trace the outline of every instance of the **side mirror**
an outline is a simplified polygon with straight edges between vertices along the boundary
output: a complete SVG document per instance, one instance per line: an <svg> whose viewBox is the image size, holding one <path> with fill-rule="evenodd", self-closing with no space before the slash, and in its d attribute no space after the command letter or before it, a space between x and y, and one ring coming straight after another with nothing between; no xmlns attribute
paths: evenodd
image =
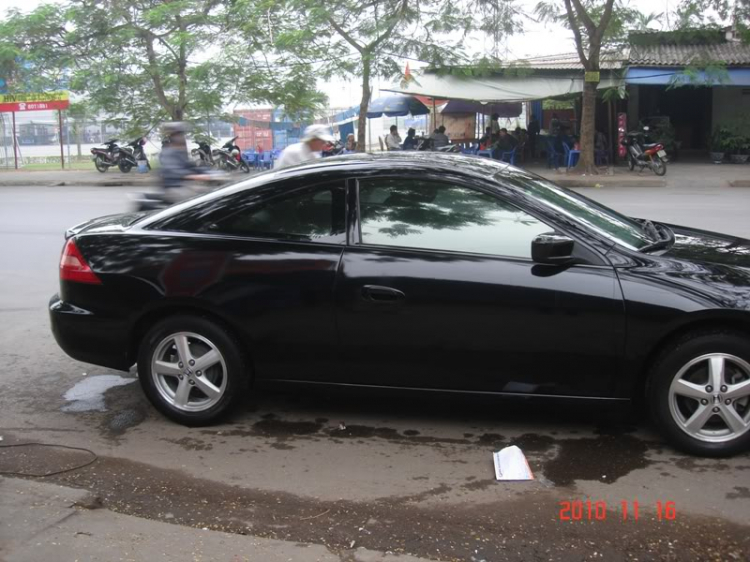
<svg viewBox="0 0 750 562"><path fill-rule="evenodd" d="M552 232L538 235L531 243L532 259L535 263L553 265L563 265L573 261L574 240L564 235Z"/></svg>

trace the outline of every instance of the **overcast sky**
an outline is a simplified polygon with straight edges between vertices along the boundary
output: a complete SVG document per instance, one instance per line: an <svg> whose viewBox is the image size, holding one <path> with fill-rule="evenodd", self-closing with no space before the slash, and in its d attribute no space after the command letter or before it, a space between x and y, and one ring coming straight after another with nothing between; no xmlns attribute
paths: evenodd
<svg viewBox="0 0 750 562"><path fill-rule="evenodd" d="M574 46L571 32L559 26L544 25L528 20L524 20L525 33L508 37L500 47L500 54L510 59L518 59L536 56L574 52ZM320 89L328 95L331 107L347 107L358 104L362 92L356 81L332 81L319 84ZM665 13L669 8L669 0L630 0L630 5L646 13ZM0 18L6 8L16 7L25 10L30 10L43 3L45 0L0 0ZM517 3L527 13L531 13L538 0L521 0ZM493 46L489 40L478 40L476 46L478 50L491 51ZM386 81L376 79L374 86L387 85ZM410 64L411 68L418 68L420 64L412 61ZM676 0L672 0L672 6L676 5ZM662 22L662 26L666 28L666 23Z"/></svg>

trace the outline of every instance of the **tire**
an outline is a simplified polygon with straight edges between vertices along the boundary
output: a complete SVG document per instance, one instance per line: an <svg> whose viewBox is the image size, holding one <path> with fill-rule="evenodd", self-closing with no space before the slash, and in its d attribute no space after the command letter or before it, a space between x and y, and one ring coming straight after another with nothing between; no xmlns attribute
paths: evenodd
<svg viewBox="0 0 750 562"><path fill-rule="evenodd" d="M95 168L101 173L106 173L107 171L109 166L106 165L103 161L101 156L97 155L94 160Z"/></svg>
<svg viewBox="0 0 750 562"><path fill-rule="evenodd" d="M665 176L667 169L666 162L665 162L658 156L653 159L652 168L654 172L657 176Z"/></svg>
<svg viewBox="0 0 750 562"><path fill-rule="evenodd" d="M245 173L250 173L250 167L246 161L245 163L244 159L240 164L240 170Z"/></svg>
<svg viewBox="0 0 750 562"><path fill-rule="evenodd" d="M118 167L122 173L129 173L133 167L131 163L126 161L120 160L118 163Z"/></svg>
<svg viewBox="0 0 750 562"><path fill-rule="evenodd" d="M691 333L672 344L661 353L650 372L647 396L652 417L667 440L677 448L693 455L712 457L730 456L750 450L750 340L746 334L720 330ZM720 364L724 366L723 373L719 368ZM733 425L728 424L727 419L731 419ZM713 375L710 366L714 366Z"/></svg>
<svg viewBox="0 0 750 562"><path fill-rule="evenodd" d="M154 407L167 417L185 426L202 426L214 423L230 412L245 393L248 386L250 370L238 343L224 327L203 317L186 315L177 315L158 322L146 335L140 344L138 356L138 370L140 383L147 397ZM201 358L211 363L200 375ZM179 360L189 357L188 363ZM177 352L178 347L187 350ZM195 365L187 364L194 359ZM205 359L212 352L211 359Z"/></svg>

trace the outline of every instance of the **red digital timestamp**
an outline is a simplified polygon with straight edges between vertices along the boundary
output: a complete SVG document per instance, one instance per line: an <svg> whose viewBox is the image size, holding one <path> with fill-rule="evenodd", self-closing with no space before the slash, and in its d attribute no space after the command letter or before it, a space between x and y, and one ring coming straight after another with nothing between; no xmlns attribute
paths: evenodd
<svg viewBox="0 0 750 562"><path fill-rule="evenodd" d="M607 521L608 507L606 501L595 501L587 500L560 501L559 521ZM636 500L630 501L624 500L619 503L620 516L618 518L622 521L638 521L641 516L642 505ZM655 504L657 521L674 521L677 517L675 501L656 501Z"/></svg>

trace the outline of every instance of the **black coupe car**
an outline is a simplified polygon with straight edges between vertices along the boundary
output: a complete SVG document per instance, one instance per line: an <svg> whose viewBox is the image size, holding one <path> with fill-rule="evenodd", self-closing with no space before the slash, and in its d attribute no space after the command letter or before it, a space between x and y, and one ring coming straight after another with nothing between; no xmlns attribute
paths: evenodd
<svg viewBox="0 0 750 562"><path fill-rule="evenodd" d="M125 214L95 219L68 229L60 266L60 293L50 300L51 327L60 346L75 359L125 371L136 363L146 397L165 415L185 425L209 424L228 411L252 383L361 386L613 403L646 398L659 429L676 447L700 455L730 455L750 448L750 240L627 217L534 175L488 159L434 153L339 156L264 174L153 213Z"/></svg>

